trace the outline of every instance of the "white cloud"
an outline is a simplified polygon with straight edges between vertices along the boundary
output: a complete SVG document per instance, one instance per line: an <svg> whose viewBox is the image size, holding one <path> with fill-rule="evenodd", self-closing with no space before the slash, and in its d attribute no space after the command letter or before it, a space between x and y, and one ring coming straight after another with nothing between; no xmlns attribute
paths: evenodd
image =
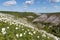
<svg viewBox="0 0 60 40"><path fill-rule="evenodd" d="M30 5L28 4L32 4L32 2L30 1L25 1L25 4Z"/></svg>
<svg viewBox="0 0 60 40"><path fill-rule="evenodd" d="M28 0L30 1L25 1L25 3L26 5L30 5L34 3L34 0Z"/></svg>
<svg viewBox="0 0 60 40"><path fill-rule="evenodd" d="M48 0L51 2L55 3L56 2L60 2L60 0Z"/></svg>
<svg viewBox="0 0 60 40"><path fill-rule="evenodd" d="M34 4L34 0L28 0L23 3L24 5L24 9L27 10L28 10L29 5L30 5Z"/></svg>
<svg viewBox="0 0 60 40"><path fill-rule="evenodd" d="M5 6L7 6L16 5L16 1L14 0L9 0L11 1L7 1L2 4Z"/></svg>

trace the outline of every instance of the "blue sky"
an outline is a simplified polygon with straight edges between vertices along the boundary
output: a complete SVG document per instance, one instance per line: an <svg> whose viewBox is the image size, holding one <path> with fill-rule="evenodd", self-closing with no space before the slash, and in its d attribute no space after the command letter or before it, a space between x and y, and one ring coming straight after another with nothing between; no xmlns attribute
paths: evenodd
<svg viewBox="0 0 60 40"><path fill-rule="evenodd" d="M0 10L3 11L17 11L22 12L26 11L31 12L38 12L42 13L51 12L60 12L60 0L0 0Z"/></svg>

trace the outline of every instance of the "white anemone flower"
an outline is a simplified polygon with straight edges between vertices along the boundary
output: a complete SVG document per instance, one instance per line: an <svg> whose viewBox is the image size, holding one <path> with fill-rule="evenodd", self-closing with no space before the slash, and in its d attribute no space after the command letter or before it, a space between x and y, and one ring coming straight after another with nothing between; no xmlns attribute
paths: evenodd
<svg viewBox="0 0 60 40"><path fill-rule="evenodd" d="M4 34L6 34L6 31L3 31L5 32L1 32Z"/></svg>
<svg viewBox="0 0 60 40"><path fill-rule="evenodd" d="M39 38L39 36L36 37Z"/></svg>
<svg viewBox="0 0 60 40"><path fill-rule="evenodd" d="M4 29L3 27L1 32L4 34L6 34L5 27Z"/></svg>
<svg viewBox="0 0 60 40"><path fill-rule="evenodd" d="M21 32L20 37L22 37L22 33Z"/></svg>
<svg viewBox="0 0 60 40"><path fill-rule="evenodd" d="M14 28L17 30L18 28L19 27Z"/></svg>
<svg viewBox="0 0 60 40"><path fill-rule="evenodd" d="M16 38L17 37L20 35L16 34Z"/></svg>
<svg viewBox="0 0 60 40"><path fill-rule="evenodd" d="M9 29L9 27L6 28Z"/></svg>
<svg viewBox="0 0 60 40"><path fill-rule="evenodd" d="M29 33L30 35L34 35L30 32Z"/></svg>
<svg viewBox="0 0 60 40"><path fill-rule="evenodd" d="M35 34L36 32L37 31L32 32Z"/></svg>
<svg viewBox="0 0 60 40"><path fill-rule="evenodd" d="M24 35L26 34L25 32Z"/></svg>
<svg viewBox="0 0 60 40"><path fill-rule="evenodd" d="M2 31L5 31L5 28L2 28Z"/></svg>

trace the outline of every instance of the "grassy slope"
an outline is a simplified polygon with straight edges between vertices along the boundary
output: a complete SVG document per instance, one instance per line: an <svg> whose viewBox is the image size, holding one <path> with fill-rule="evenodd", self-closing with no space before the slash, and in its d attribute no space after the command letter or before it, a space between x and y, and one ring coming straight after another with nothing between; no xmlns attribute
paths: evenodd
<svg viewBox="0 0 60 40"><path fill-rule="evenodd" d="M11 14L19 18L23 18L24 17L28 19L28 22L32 22L33 20L34 19L39 16L37 16L37 15L31 12L12 12L4 11L0 11L0 12L4 13ZM43 29L50 33L51 33L59 37L60 37L60 29L57 28L60 28L60 26L58 27L53 27L49 28L48 26L50 25L46 25L45 29L44 27ZM60 15L60 13L50 13L52 14L48 13L50 14L46 13L48 16L53 15L58 15L56 16ZM29 18L26 17L28 16L33 16L34 18L33 19ZM41 27L36 24L36 25L38 28Z"/></svg>
<svg viewBox="0 0 60 40"><path fill-rule="evenodd" d="M56 26L49 27L49 24L47 23L42 23L43 25L47 25L42 29L45 30L50 33L55 35L56 36L60 37L60 25ZM60 12L55 12L57 13L42 13L48 15L48 17L52 15L60 16ZM41 29L39 25L40 25L40 23L36 23L37 27L40 29Z"/></svg>
<svg viewBox="0 0 60 40"><path fill-rule="evenodd" d="M51 27L48 27L50 26L46 24L46 27L43 29L50 33L54 34L56 36L60 37L60 25ZM56 13L47 14L48 16L51 15L56 15L58 18L60 16L60 12L56 12Z"/></svg>
<svg viewBox="0 0 60 40"><path fill-rule="evenodd" d="M2 13L10 14L16 16L14 17L23 18L27 18L28 20L28 22L32 22L33 20L34 19L39 16L37 16L37 15L32 12L16 12L4 11L0 11ZM33 16L34 18L29 18L26 16Z"/></svg>
<svg viewBox="0 0 60 40"><path fill-rule="evenodd" d="M10 25L9 23L5 23L1 21L0 22L0 40L55 40L53 38L49 37L46 35L46 37L42 36L44 34L42 33L41 33L31 28L25 27L27 26L19 25L20 26L13 25L15 24ZM5 28L4 32L6 32L6 34L3 34L2 29L3 28ZM15 35L18 34L18 37ZM15 28L17 27L18 29ZM8 27L10 28L7 28ZM21 35L22 35L22 36L21 37Z"/></svg>
<svg viewBox="0 0 60 40"><path fill-rule="evenodd" d="M0 22L0 40L53 40L53 38L43 37L42 38L42 34L37 31L30 28L26 27L25 28L22 24L19 28L19 25L18 28L20 29L14 29L18 26L13 25L9 25L8 23ZM5 29L6 33L4 36L1 31L2 27L3 28L7 29L6 30ZM19 36L17 38L16 34L18 34ZM34 34L33 32L35 31L37 33ZM34 35L29 34L29 32L33 34ZM22 36L20 38L20 34L22 34ZM10 29L7 28L8 26L9 28ZM38 37L39 35L39 39ZM23 29L25 30L22 30ZM28 30L29 30L29 31L28 32ZM25 33L27 34L24 34Z"/></svg>

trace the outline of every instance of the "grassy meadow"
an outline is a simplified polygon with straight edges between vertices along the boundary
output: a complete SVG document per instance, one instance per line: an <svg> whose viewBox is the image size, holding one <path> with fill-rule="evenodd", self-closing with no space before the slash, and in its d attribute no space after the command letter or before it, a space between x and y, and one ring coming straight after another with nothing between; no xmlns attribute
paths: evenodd
<svg viewBox="0 0 60 40"><path fill-rule="evenodd" d="M16 22L13 22L14 21L12 17L10 21L6 22L6 20L3 20L3 18L2 17L0 17L3 21L0 21L0 40L56 40L54 38L50 37L47 35L36 30L35 29L28 27L24 25L18 24L18 26L14 24ZM32 12L9 12L9 11L0 11L0 13L2 13L2 14L9 14L9 15L13 15L14 16L14 19L19 19L19 18L27 18L28 23L31 23L35 25L35 28L38 28L39 27L39 29L42 29L39 26L38 22L37 24L35 24L31 22L36 18L39 16ZM60 37L60 29L56 29L57 27L51 27L51 28L49 28L49 25L46 25L46 27L43 28L43 30L46 30L49 33L56 35L57 36ZM28 16L33 16L33 18L29 18ZM12 24L9 23L11 20L13 20L12 22L11 22ZM4 16L3 16L4 17ZM8 17L7 17L8 18ZM13 23L12 22L13 22ZM59 27L58 28L59 28Z"/></svg>

